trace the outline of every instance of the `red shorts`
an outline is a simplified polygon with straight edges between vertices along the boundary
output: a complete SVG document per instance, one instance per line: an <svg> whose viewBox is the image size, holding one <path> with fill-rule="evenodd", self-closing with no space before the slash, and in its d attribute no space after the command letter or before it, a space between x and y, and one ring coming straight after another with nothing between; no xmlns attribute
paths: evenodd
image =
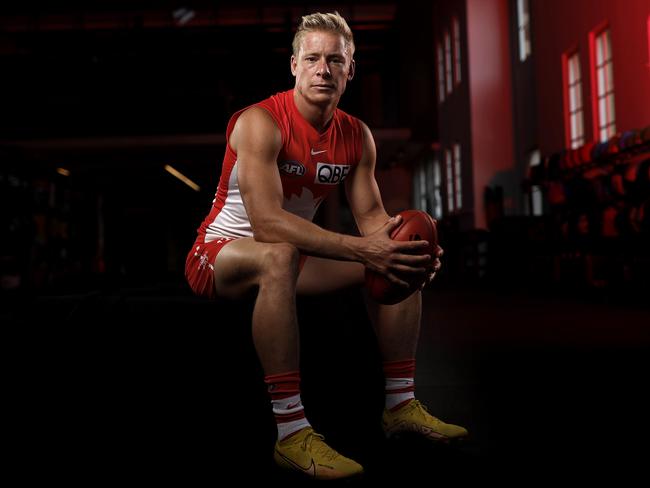
<svg viewBox="0 0 650 488"><path fill-rule="evenodd" d="M214 283L214 265L217 255L226 244L236 239L231 237L220 237L215 240L208 243L203 242L201 237L199 237L186 257L185 274L187 280L191 288L196 295L209 298L216 298L217 295ZM301 271L308 256L300 254L299 270Z"/></svg>
<svg viewBox="0 0 650 488"><path fill-rule="evenodd" d="M213 265L218 254L223 247L229 242L236 238L221 237L208 243L202 242L201 238L197 239L187 256L185 268L185 275L188 282L193 291L196 295L211 298L216 298L216 291L214 285L214 269Z"/></svg>

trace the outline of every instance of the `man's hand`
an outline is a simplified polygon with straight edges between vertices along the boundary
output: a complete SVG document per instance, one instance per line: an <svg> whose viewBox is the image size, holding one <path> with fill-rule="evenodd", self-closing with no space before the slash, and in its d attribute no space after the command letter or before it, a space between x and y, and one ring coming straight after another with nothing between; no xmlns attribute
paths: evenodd
<svg viewBox="0 0 650 488"><path fill-rule="evenodd" d="M401 224L401 215L390 219L374 233L364 237L367 245L362 249L362 261L366 267L383 275L392 283L408 288L409 284L398 276L406 274L426 274L432 270L434 274L441 263L432 262L432 256L419 253L429 245L427 241L395 241L390 238L391 232Z"/></svg>
<svg viewBox="0 0 650 488"><path fill-rule="evenodd" d="M442 257L444 253L443 249L439 246L437 246L435 259L432 267L428 269L428 276L426 281L421 285L420 290L423 290L426 286L432 282L435 277L436 273L440 270L441 266L441 262L440 258Z"/></svg>

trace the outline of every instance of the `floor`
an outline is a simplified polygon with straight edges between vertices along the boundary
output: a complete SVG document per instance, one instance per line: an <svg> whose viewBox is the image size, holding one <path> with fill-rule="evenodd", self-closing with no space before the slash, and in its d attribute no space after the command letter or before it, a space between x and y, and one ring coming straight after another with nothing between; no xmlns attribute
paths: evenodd
<svg viewBox="0 0 650 488"><path fill-rule="evenodd" d="M647 393L650 361L650 307L640 302L519 289L435 287L425 292L421 339L418 355L417 394L435 416L468 427L471 436L461 445L438 447L416 439L384 440L380 426L383 398L383 381L375 341L360 292L351 292L300 300L299 313L301 324L303 398L310 421L334 448L364 464L367 474L357 484L430 480L472 485L489 481L526 486L542 481L611 479L623 487L630 476L647 472L650 404ZM16 325L17 339L6 343L11 352L8 370L21 437L15 450L41 459L30 472L73 482L161 482L183 485L213 485L230 477L295 484L296 480L275 468L271 457L276 430L251 340L249 322L250 303L206 302L173 287L78 295L22 298L6 304L2 322Z"/></svg>

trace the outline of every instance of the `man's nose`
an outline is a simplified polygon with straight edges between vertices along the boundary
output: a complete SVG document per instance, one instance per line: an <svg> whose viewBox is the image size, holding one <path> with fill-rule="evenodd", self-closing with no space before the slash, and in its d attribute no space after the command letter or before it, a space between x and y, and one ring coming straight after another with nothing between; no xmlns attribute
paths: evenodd
<svg viewBox="0 0 650 488"><path fill-rule="evenodd" d="M326 60L323 59L319 61L317 68L317 74L318 74L323 77L327 77L331 76L331 72L330 72L328 64Z"/></svg>

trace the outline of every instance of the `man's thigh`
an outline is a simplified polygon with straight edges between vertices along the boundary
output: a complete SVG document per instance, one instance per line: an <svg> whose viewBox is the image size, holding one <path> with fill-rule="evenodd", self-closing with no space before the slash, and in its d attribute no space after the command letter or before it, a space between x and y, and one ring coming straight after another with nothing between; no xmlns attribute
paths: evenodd
<svg viewBox="0 0 650 488"><path fill-rule="evenodd" d="M229 242L219 251L213 263L214 286L217 295L229 298L240 298L250 290L256 283L261 268L265 248L268 244L256 242L253 238L237 238Z"/></svg>
<svg viewBox="0 0 650 488"><path fill-rule="evenodd" d="M286 252L286 248L292 248L289 244L257 242L252 238L238 238L227 243L217 255L213 263L214 285L217 295L229 298L240 298L257 285L264 270L279 252ZM300 256L299 268L301 268L307 256Z"/></svg>
<svg viewBox="0 0 650 488"><path fill-rule="evenodd" d="M340 261L310 256L307 259L299 275L297 285L297 293L304 295L314 295L332 292L346 288L363 286L364 280L364 266L358 262Z"/></svg>

